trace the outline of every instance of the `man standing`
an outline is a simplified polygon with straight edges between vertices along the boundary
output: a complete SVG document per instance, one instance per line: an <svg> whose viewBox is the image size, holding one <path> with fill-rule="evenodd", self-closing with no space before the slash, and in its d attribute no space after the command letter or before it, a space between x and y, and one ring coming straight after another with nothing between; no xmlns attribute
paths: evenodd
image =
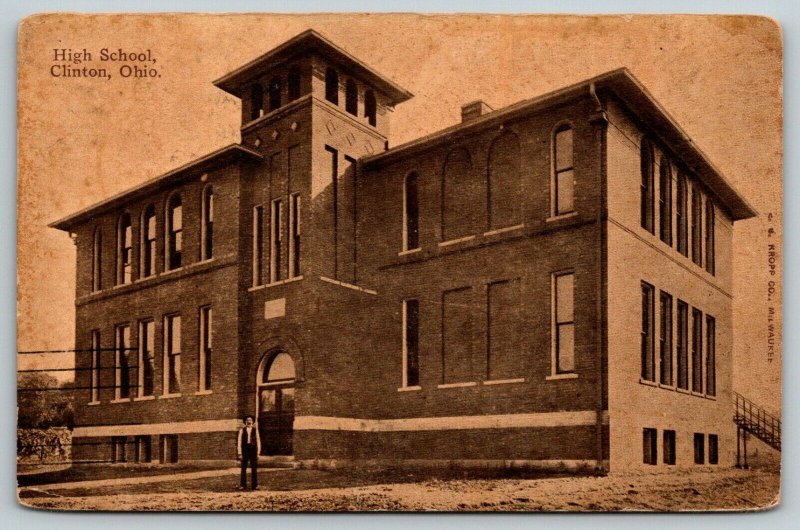
<svg viewBox="0 0 800 530"><path fill-rule="evenodd" d="M260 453L260 439L258 430L254 424L254 417L249 415L244 418L244 427L240 429L237 442L237 456L241 463L241 473L239 490L243 490L246 486L246 475L248 462L251 468L251 484L252 490L257 490L257 468L258 456Z"/></svg>

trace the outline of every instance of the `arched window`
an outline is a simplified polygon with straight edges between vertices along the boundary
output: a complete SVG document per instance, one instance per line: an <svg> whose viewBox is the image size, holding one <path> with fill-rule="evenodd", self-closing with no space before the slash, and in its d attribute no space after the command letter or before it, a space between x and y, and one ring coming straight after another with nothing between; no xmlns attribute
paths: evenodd
<svg viewBox="0 0 800 530"><path fill-rule="evenodd" d="M649 232L654 233L654 163L653 146L647 138L643 138L641 144L641 153L640 157L641 169L641 226Z"/></svg>
<svg viewBox="0 0 800 530"><path fill-rule="evenodd" d="M485 226L485 194L484 179L474 174L470 154L465 148L458 148L453 150L447 155L443 170L442 185L442 240L446 241L456 239L474 234Z"/></svg>
<svg viewBox="0 0 800 530"><path fill-rule="evenodd" d="M551 197L552 203L551 215L562 215L574 211L574 180L575 182L573 155L573 129L568 125L562 125L555 129L552 142L553 177Z"/></svg>
<svg viewBox="0 0 800 530"><path fill-rule="evenodd" d="M364 113L368 120L368 123L372 126L376 126L377 102L373 91L369 89L365 91L364 102Z"/></svg>
<svg viewBox="0 0 800 530"><path fill-rule="evenodd" d="M156 274L156 239L157 235L156 228L156 215L155 206L151 204L146 207L143 213L142 220L141 254L142 258L141 271L141 277L148 277Z"/></svg>
<svg viewBox="0 0 800 530"><path fill-rule="evenodd" d="M296 65L292 65L289 70L288 75L288 99L290 102L295 100L299 98L301 90L300 83L300 68Z"/></svg>
<svg viewBox="0 0 800 530"><path fill-rule="evenodd" d="M250 111L250 119L254 120L263 115L263 109L264 99L263 88L261 84L257 83L251 86Z"/></svg>
<svg viewBox="0 0 800 530"><path fill-rule="evenodd" d="M174 194L169 198L166 213L167 236L166 269L171 270L182 267L182 204L180 194Z"/></svg>
<svg viewBox="0 0 800 530"><path fill-rule="evenodd" d="M348 79L346 83L346 94L345 111L357 117L358 111L358 91L356 83L353 79Z"/></svg>
<svg viewBox="0 0 800 530"><path fill-rule="evenodd" d="M518 136L513 133L506 133L494 140L490 148L488 158L488 181L489 229L497 229L515 225L521 222L520 204L521 200L520 159L520 148Z"/></svg>
<svg viewBox="0 0 800 530"><path fill-rule="evenodd" d="M262 379L260 383L264 384L269 383L276 383L292 381L296 378L295 365L290 355L284 352L280 352L272 358L267 368L263 370Z"/></svg>
<svg viewBox="0 0 800 530"><path fill-rule="evenodd" d="M92 292L99 291L102 289L102 233L99 227L94 230L93 243L92 268Z"/></svg>
<svg viewBox="0 0 800 530"><path fill-rule="evenodd" d="M117 231L117 285L129 284L132 280L132 248L133 244L131 218L130 214L126 212L121 215L118 222Z"/></svg>
<svg viewBox="0 0 800 530"><path fill-rule="evenodd" d="M213 258L213 233L214 211L214 200L213 189L211 185L207 185L203 190L202 194L201 205L201 260L207 260Z"/></svg>
<svg viewBox="0 0 800 530"><path fill-rule="evenodd" d="M282 93L282 84L280 78L272 78L269 83L268 87L269 107L269 111L277 110L281 105Z"/></svg>
<svg viewBox="0 0 800 530"><path fill-rule="evenodd" d="M416 172L412 172L405 177L403 199L404 207L403 246L403 250L411 250L419 248L419 221L418 188L418 177Z"/></svg>
<svg viewBox="0 0 800 530"><path fill-rule="evenodd" d="M325 99L338 106L339 100L339 85L338 74L336 70L330 67L326 69L325 82Z"/></svg>

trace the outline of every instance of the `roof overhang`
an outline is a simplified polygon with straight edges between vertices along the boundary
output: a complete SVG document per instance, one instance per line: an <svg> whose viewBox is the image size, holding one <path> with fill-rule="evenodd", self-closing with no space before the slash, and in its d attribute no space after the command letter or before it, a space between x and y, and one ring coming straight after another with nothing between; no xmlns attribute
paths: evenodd
<svg viewBox="0 0 800 530"><path fill-rule="evenodd" d="M49 227L66 231L70 231L76 226L96 216L135 200L153 193L163 188L177 183L193 175L214 169L224 164L239 160L259 161L264 159L261 154L238 144L231 144L190 162L173 170L145 182L135 187L122 192L61 219L49 224Z"/></svg>
<svg viewBox="0 0 800 530"><path fill-rule="evenodd" d="M277 65L294 58L300 54L316 53L329 59L345 69L350 73L363 79L386 96L392 106L412 98L413 94L376 71L341 48L314 30L309 29L244 65L214 81L215 86L239 98L243 97L242 86L269 67Z"/></svg>
<svg viewBox="0 0 800 530"><path fill-rule="evenodd" d="M526 115L590 96L592 90L601 93L609 90L635 115L648 125L675 154L718 198L721 203L730 213L734 221L754 217L758 213L734 188L688 135L632 74L627 68L620 68L543 95L516 103L466 122L461 123L374 155L362 158L363 167L367 169L380 167L419 152L472 135Z"/></svg>

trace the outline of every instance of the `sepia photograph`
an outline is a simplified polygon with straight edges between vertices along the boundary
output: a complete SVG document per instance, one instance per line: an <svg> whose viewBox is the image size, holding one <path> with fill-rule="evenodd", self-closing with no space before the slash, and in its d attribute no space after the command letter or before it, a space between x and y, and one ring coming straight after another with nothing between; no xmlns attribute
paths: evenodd
<svg viewBox="0 0 800 530"><path fill-rule="evenodd" d="M96 511L423 512L657 512L766 510L780 504L781 474L783 41L780 25L767 17L734 15L90 14L50 13L21 20L18 37L17 496L21 505L42 510Z"/></svg>

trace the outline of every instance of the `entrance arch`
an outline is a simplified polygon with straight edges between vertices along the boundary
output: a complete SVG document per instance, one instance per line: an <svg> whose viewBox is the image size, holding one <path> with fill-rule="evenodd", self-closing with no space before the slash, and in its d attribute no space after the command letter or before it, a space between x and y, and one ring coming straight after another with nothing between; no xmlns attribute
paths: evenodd
<svg viewBox="0 0 800 530"><path fill-rule="evenodd" d="M282 455L291 455L293 451L293 428L295 405L294 399L296 376L295 364L291 356L283 350L276 350L265 355L260 364L256 376L256 414L261 442L261 455L265 456Z"/></svg>

